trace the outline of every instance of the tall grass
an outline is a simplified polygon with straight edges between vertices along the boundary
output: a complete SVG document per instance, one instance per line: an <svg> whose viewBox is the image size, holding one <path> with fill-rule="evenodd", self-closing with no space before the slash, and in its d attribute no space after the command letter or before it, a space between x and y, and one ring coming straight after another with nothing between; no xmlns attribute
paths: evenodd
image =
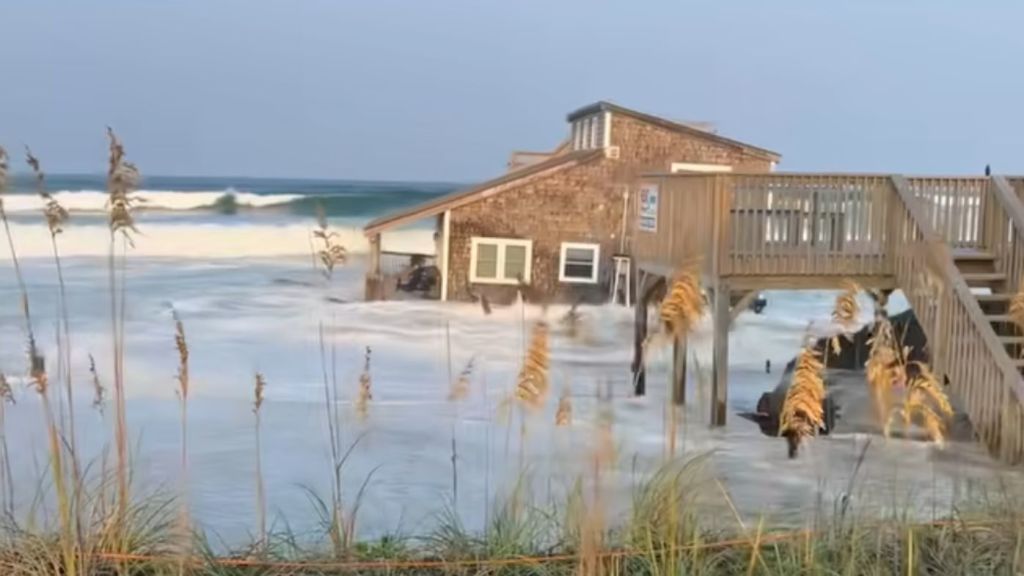
<svg viewBox="0 0 1024 576"><path fill-rule="evenodd" d="M4 148L0 146L0 219L3 223L16 280L19 289L21 309L25 327L25 336L31 345L35 346L35 339L32 326L30 306L28 292L21 269L11 229L4 202L4 197L7 191L7 185L9 165L9 156Z"/></svg>
<svg viewBox="0 0 1024 576"><path fill-rule="evenodd" d="M112 129L107 129L109 149L107 180L109 226L110 236L108 258L109 290L113 357L114 436L115 449L116 503L118 518L116 524L121 525L127 513L130 499L129 486L129 457L124 365L125 285L127 246L132 243L131 234L137 232L133 212L136 202L132 194L139 181L139 172L133 164L127 161L123 144ZM117 241L121 239L121 258L117 260ZM118 281L118 271L121 276Z"/></svg>
<svg viewBox="0 0 1024 576"><path fill-rule="evenodd" d="M15 503L14 494L14 480L11 465L7 434L7 406L12 406L16 403L13 391L6 375L0 372L0 499L2 503L0 510L6 518L13 518L15 513L14 508Z"/></svg>
<svg viewBox="0 0 1024 576"><path fill-rule="evenodd" d="M253 404L255 451L256 487L257 537L257 545L259 550L264 550L267 543L267 510L262 461L262 422L261 417L266 385L266 380L262 373L256 372L254 376L254 399Z"/></svg>
<svg viewBox="0 0 1024 576"><path fill-rule="evenodd" d="M178 365L176 377L176 393L179 400L181 433L180 442L180 491L179 527L181 538L182 562L179 567L179 572L183 572L185 560L191 553L191 538L188 491L189 485L188 436L188 402L191 382L189 367L189 359L190 353L183 322L176 311L171 311L174 323L174 342L178 357Z"/></svg>

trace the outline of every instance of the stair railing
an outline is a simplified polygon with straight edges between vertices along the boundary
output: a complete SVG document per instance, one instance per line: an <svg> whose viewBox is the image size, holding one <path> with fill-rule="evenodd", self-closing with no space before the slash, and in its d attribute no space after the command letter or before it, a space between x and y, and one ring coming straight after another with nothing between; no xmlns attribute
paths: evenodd
<svg viewBox="0 0 1024 576"><path fill-rule="evenodd" d="M971 420L976 434L992 454L1009 463L1020 463L1024 444L1024 409L1019 400L1024 397L1020 375L992 328L955 264L950 245L935 230L907 180L900 176L892 176L894 204L890 223L895 240L894 271L897 283L904 292L928 338L930 355L936 372L947 377L952 390Z"/></svg>

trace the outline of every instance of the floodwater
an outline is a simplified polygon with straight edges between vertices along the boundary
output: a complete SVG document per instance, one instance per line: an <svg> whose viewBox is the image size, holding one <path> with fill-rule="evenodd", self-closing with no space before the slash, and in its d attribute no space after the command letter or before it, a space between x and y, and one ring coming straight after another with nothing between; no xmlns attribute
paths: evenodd
<svg viewBox="0 0 1024 576"><path fill-rule="evenodd" d="M320 329L341 398L343 443L357 443L344 469L344 497L350 501L366 482L358 523L361 537L388 533L423 534L447 506L456 509L469 529L482 526L489 502L508 492L519 476L528 476L535 503L557 500L576 477L588 473L602 391L610 390L617 464L605 479L620 509L629 502L630 487L662 463L667 447L666 385L669 350L651 350L647 397L632 398L631 363L632 311L612 305L583 308L578 333L571 336L559 321L567 309L555 306L545 312L551 323L551 395L542 411L523 417L500 408L512 388L531 324L544 313L538 307L515 305L485 315L478 305L413 301L361 303L363 260L357 254L328 281L301 254L242 258L203 253L204 238L182 231L183 241L199 252L171 257L142 253L129 255L127 269L126 382L136 488L175 491L186 481L193 519L228 544L243 542L255 527L255 442L252 404L254 371L264 373L268 384L262 424L263 462L271 516L299 530L316 522L307 490L330 497L330 467ZM706 382L710 364L708 326L701 326L691 340L689 404L677 419L676 455L709 454L710 470L747 521L765 515L778 522L796 522L847 493L860 508L912 507L922 513L947 511L954 499L972 498L1012 474L995 465L975 444L958 443L941 450L929 444L845 430L814 440L795 461L786 458L786 445L734 414L754 408L760 395L777 385L786 362L798 351L810 322L827 323L833 292L767 292L769 303L763 315L742 314L730 335L729 422L724 429L709 429ZM110 386L112 359L106 258L85 249L65 261L71 322L75 408L83 460L99 463L111 426L111 405L102 413L93 408L87 358L94 354L101 379ZM7 409L7 429L21 511L31 506L46 459L40 406L21 378L14 378L19 403ZM53 371L57 286L52 261L31 247L21 265L30 289L35 328ZM25 372L24 341L12 268L0 270L0 366L13 377ZM183 320L191 353L187 482L180 467L180 422L171 309ZM366 347L371 348L372 397L365 420L353 408ZM448 402L449 383L470 364L471 394L460 402ZM573 402L573 424L565 429L554 427L555 406L564 389ZM845 378L846 386L864 386L855 378Z"/></svg>

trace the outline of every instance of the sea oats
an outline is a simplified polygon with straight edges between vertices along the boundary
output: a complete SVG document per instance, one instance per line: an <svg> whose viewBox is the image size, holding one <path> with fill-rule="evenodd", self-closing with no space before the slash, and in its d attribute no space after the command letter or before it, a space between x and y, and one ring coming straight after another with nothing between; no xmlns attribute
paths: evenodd
<svg viewBox="0 0 1024 576"><path fill-rule="evenodd" d="M105 388L103 387L97 371L95 360L92 354L89 354L89 369L91 377L91 383L93 387L93 401L92 406L102 414L105 400Z"/></svg>
<svg viewBox="0 0 1024 576"><path fill-rule="evenodd" d="M36 182L37 192L44 202L43 212L51 235L55 236L63 231L63 226L69 217L68 211L47 191L45 183L45 175L39 161L32 153L30 149L26 146L26 162L32 169Z"/></svg>
<svg viewBox="0 0 1024 576"><path fill-rule="evenodd" d="M125 160L125 153L123 145L112 129L108 127L109 153L109 161L107 179L109 222L110 230L115 233L121 232L127 240L131 241L130 232L137 232L133 212L137 202L133 194L135 188L139 181L139 173L135 165Z"/></svg>
<svg viewBox="0 0 1024 576"><path fill-rule="evenodd" d="M696 274L692 272L685 272L676 277L661 305L659 314L663 327L667 333L677 337L689 332L696 326L705 311L706 303Z"/></svg>
<svg viewBox="0 0 1024 576"><path fill-rule="evenodd" d="M264 400L264 396L266 385L266 381L262 373L256 372L254 376L254 396L253 411L258 414L262 407Z"/></svg>
<svg viewBox="0 0 1024 576"><path fill-rule="evenodd" d="M807 438L817 435L824 422L824 402L826 394L822 377L823 366L818 353L808 343L798 357L790 386L785 397L780 419L780 435L787 437L790 458L795 457L800 444Z"/></svg>
<svg viewBox="0 0 1024 576"><path fill-rule="evenodd" d="M837 296L832 313L832 320L848 337L856 328L860 312L860 308L857 298L860 288L857 284L850 280L844 280L842 292ZM834 354L839 354L841 350L839 339L836 335L830 342Z"/></svg>
<svg viewBox="0 0 1024 576"><path fill-rule="evenodd" d="M189 350L182 321L176 312L172 313L175 326L175 346L178 353L179 360L178 371L176 376L179 386L178 393L183 401L187 400L189 392L190 383L189 370Z"/></svg>
<svg viewBox="0 0 1024 576"><path fill-rule="evenodd" d="M566 427L572 425L572 418L573 408L571 400L569 388L567 386L563 388L559 401L555 417L555 423L557 427Z"/></svg>
<svg viewBox="0 0 1024 576"><path fill-rule="evenodd" d="M315 254L324 268L324 276L329 279L333 276L334 268L347 262L348 254L346 249L335 241L339 234L330 230L326 216L326 212L321 204L317 204L317 229L313 231L313 236L321 242L324 246Z"/></svg>
<svg viewBox="0 0 1024 576"><path fill-rule="evenodd" d="M518 376L515 397L524 405L532 409L536 409L543 405L546 399L549 387L548 373L550 359L549 355L548 326L545 321L538 321L534 326L529 346Z"/></svg>
<svg viewBox="0 0 1024 576"><path fill-rule="evenodd" d="M12 388L5 373L0 373L0 403L16 404Z"/></svg>
<svg viewBox="0 0 1024 576"><path fill-rule="evenodd" d="M368 345L365 349L364 363L364 367L359 379L359 385L357 399L355 404L357 415L360 420L364 420L368 415L369 403L372 399L372 381L370 373L371 365L371 349Z"/></svg>

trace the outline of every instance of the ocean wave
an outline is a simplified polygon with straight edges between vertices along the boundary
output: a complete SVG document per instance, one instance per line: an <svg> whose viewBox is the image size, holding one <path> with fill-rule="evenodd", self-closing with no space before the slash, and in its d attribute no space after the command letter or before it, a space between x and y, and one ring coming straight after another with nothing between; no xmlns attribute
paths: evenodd
<svg viewBox="0 0 1024 576"><path fill-rule="evenodd" d="M444 192L409 189L383 190L372 189L315 193L267 192L259 193L228 188L223 190L200 191L182 191L155 189L139 190L132 195L138 200L138 209L143 211L164 212L205 212L227 215L248 211L271 211L300 216L313 216L321 209L329 216L371 217L421 202ZM100 213L106 209L108 194L101 190L84 189L80 190L62 190L52 194L64 208L73 213ZM4 205L9 213L37 213L42 210L43 201L37 194L18 193L5 196Z"/></svg>
<svg viewBox="0 0 1024 576"><path fill-rule="evenodd" d="M143 210L185 211L207 209L223 213L243 208L263 208L283 205L309 198L299 194L256 194L229 189L218 191L193 191L187 192L163 190L141 190L134 193L134 198L138 200L138 208ZM66 209L72 212L101 212L106 209L108 195L105 191L91 190L71 191L66 190L53 193L54 198ZM5 209L10 213L42 211L43 199L34 194L17 194L7 196L4 200Z"/></svg>
<svg viewBox="0 0 1024 576"><path fill-rule="evenodd" d="M133 235L134 248L130 248L131 254L144 257L168 257L185 259L308 256L318 247L309 224L247 224L232 226L196 222L162 223L147 222L141 225L138 234ZM61 235L61 255L71 257L104 256L109 252L110 234L106 226L68 226ZM18 255L22 257L52 257L49 231L44 224L11 223L11 227ZM390 232L383 237L382 248L387 251L425 253L434 253L433 229L409 229ZM333 227L337 235L334 240L354 255L368 252L369 244L361 229L356 226Z"/></svg>

